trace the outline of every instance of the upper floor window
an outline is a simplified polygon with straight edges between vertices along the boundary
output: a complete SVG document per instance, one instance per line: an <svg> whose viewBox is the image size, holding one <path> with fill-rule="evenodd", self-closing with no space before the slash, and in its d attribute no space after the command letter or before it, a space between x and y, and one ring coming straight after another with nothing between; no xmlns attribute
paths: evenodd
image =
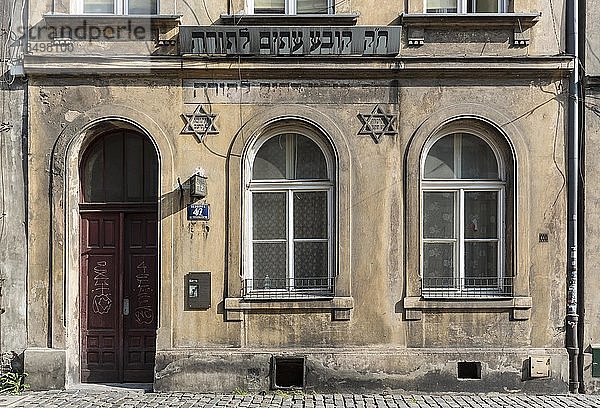
<svg viewBox="0 0 600 408"><path fill-rule="evenodd" d="M154 15L158 13L158 0L80 0L83 14L93 14L144 15Z"/></svg>
<svg viewBox="0 0 600 408"><path fill-rule="evenodd" d="M511 294L512 287L510 279L505 273L505 251L506 189L504 165L496 148L481 137L466 133L454 133L435 140L426 148L421 171L421 252L422 294L426 297L466 297L507 296Z"/></svg>
<svg viewBox="0 0 600 408"><path fill-rule="evenodd" d="M290 15L307 14L333 14L333 0L248 0L248 6L251 14L286 14Z"/></svg>
<svg viewBox="0 0 600 408"><path fill-rule="evenodd" d="M244 295L248 297L285 298L296 297L333 296L334 234L334 214L333 207L334 197L333 156L327 143L312 135L293 133L280 133L270 137L259 139L249 151L246 158L246 190L244 201L246 225L244 250L245 280Z"/></svg>
<svg viewBox="0 0 600 408"><path fill-rule="evenodd" d="M507 11L508 7L508 0L425 0L426 8L426 13L502 13Z"/></svg>

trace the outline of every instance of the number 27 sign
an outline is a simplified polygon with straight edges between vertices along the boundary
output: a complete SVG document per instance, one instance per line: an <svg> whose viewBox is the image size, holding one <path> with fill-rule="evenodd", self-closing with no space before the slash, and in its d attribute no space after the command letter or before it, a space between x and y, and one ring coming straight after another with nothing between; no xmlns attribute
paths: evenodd
<svg viewBox="0 0 600 408"><path fill-rule="evenodd" d="M210 204L189 204L187 207L187 219L191 221L201 220L202 221L206 221L210 219Z"/></svg>

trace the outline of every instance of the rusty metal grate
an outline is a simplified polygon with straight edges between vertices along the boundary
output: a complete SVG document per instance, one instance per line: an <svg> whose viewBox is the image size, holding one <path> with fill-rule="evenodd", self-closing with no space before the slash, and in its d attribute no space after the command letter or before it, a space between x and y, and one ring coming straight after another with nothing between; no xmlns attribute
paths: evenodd
<svg viewBox="0 0 600 408"><path fill-rule="evenodd" d="M423 277L421 292L423 297L428 298L497 298L501 297L508 298L513 296L513 277L465 277L461 278L443 277Z"/></svg>
<svg viewBox="0 0 600 408"><path fill-rule="evenodd" d="M334 284L335 278L331 277L290 278L276 279L266 276L265 278L255 279L252 278L244 280L244 298L255 299L292 299L315 298L330 298L334 296Z"/></svg>

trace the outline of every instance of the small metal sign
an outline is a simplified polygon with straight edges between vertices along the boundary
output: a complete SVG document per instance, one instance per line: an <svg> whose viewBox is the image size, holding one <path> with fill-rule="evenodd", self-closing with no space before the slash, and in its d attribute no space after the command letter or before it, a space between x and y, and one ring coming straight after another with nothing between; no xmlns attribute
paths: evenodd
<svg viewBox="0 0 600 408"><path fill-rule="evenodd" d="M210 219L210 204L189 204L187 207L187 219L193 221L206 221Z"/></svg>
<svg viewBox="0 0 600 408"><path fill-rule="evenodd" d="M185 310L208 309L211 307L211 272L189 272L185 278L186 284L185 296L186 300L185 305Z"/></svg>

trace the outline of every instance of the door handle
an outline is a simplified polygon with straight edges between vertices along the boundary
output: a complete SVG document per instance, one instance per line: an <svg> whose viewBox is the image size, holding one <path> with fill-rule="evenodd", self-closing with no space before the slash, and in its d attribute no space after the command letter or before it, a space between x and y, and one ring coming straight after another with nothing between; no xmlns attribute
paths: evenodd
<svg viewBox="0 0 600 408"><path fill-rule="evenodd" d="M124 316L128 316L130 311L129 300L128 298L124 298L123 301L123 314Z"/></svg>

